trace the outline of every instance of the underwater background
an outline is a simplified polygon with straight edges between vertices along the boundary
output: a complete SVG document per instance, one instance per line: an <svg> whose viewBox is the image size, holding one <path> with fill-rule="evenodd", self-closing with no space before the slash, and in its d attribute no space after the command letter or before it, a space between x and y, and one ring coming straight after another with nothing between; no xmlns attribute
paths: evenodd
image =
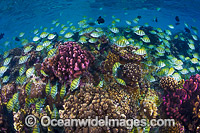
<svg viewBox="0 0 200 133"><path fill-rule="evenodd" d="M200 132L200 101L199 97L200 93L200 77L199 73L200 69L199 29L200 25L200 0L161 0L71 0L0 0L0 100L0 132L81 132L97 132L101 133L108 132L122 132L143 133L154 132L169 133ZM79 126L65 127L54 126L42 127L40 120L44 116L48 116L52 119L85 119L89 117L94 118L97 116L100 118L107 116L112 119L145 119L148 124L142 127L134 126L130 129L115 126L111 127L83 127ZM163 126L161 127L149 125L151 119L175 119L175 126ZM27 115L34 115L36 119L36 124L29 128L25 123Z"/></svg>

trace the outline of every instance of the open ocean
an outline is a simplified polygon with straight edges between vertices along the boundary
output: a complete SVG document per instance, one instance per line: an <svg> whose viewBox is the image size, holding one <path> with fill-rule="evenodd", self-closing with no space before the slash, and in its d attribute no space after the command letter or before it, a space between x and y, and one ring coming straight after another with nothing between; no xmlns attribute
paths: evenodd
<svg viewBox="0 0 200 133"><path fill-rule="evenodd" d="M0 0L0 132L11 133L11 132L42 133L50 132L83 133L129 133L191 133L200 132L200 74L200 43L199 39L200 17L200 0L109 0Z"/></svg>

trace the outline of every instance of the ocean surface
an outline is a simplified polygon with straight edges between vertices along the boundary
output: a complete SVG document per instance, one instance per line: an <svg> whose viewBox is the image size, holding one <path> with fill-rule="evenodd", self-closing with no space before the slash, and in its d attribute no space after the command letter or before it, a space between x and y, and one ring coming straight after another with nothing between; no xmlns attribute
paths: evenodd
<svg viewBox="0 0 200 133"><path fill-rule="evenodd" d="M200 132L200 74L200 48L199 34L200 24L200 0L0 0L0 133L23 132L29 133L66 132L116 133L124 133L128 132L133 133L189 133ZM64 127L52 125L44 126L41 120L45 116L55 120L62 119L83 119L99 117L103 119L108 116L111 119L121 119L131 123L122 126L116 125L112 126L108 125L93 127L72 125ZM173 120L174 126L168 125L164 125L162 120L169 120ZM133 123L133 120L146 121L138 125ZM155 127L151 122L152 120L160 120Z"/></svg>

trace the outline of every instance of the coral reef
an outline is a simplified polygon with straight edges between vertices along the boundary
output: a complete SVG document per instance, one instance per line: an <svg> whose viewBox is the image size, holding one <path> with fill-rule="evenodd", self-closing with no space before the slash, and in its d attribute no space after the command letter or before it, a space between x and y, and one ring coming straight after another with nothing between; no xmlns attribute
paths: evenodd
<svg viewBox="0 0 200 133"><path fill-rule="evenodd" d="M119 92L118 93L122 95L118 95L119 98L116 98L117 96L112 95L117 93L117 92L112 92L111 97L110 94L101 88L95 87L91 85L88 84L80 88L80 92L75 95L70 95L70 96L65 102L64 106L64 110L59 110L60 116L62 118L66 118L64 119L71 118L75 118L86 119L90 116L91 118L95 118L97 115L99 119L104 119L106 115L107 117L111 119L118 119L122 118L126 119L126 114L129 114L130 108L127 104L129 103L124 102L116 104L115 102L119 102L119 100L123 100L125 98L121 99L120 97L124 94ZM107 132L111 131L116 132L127 132L127 129L123 127L118 128L112 127L85 127L66 127L65 130L67 132L80 132L84 130L84 131L97 132ZM114 104L112 99L112 96L114 99L115 97ZM120 109L125 106L125 109ZM127 99L130 97L126 97Z"/></svg>
<svg viewBox="0 0 200 133"><path fill-rule="evenodd" d="M200 75L198 74L191 76L189 80L186 80L184 84L183 83L183 88L179 89L179 88L171 92L172 91L169 91L165 92L165 94L163 98L163 104L165 108L166 114L171 118L173 118L181 122L181 123L185 128L186 131L190 131L195 132L199 129L200 120L199 110L199 106L198 108L199 102L200 89L199 85L200 79Z"/></svg>
<svg viewBox="0 0 200 133"><path fill-rule="evenodd" d="M170 77L163 77L162 79L161 77L160 84L161 88L162 88L166 91L174 91L179 88L183 88L182 87L184 83L184 80L183 79L179 81L176 81L174 78Z"/></svg>
<svg viewBox="0 0 200 133"><path fill-rule="evenodd" d="M12 98L13 94L17 92L17 89L15 83L10 83L5 85L4 85L1 90L1 100L3 104L5 104Z"/></svg>
<svg viewBox="0 0 200 133"><path fill-rule="evenodd" d="M140 81L142 73L142 70L140 65L133 63L128 63L124 65L122 69L122 76L124 80L125 78L125 82L131 86L136 82Z"/></svg>
<svg viewBox="0 0 200 133"><path fill-rule="evenodd" d="M94 56L89 52L85 50L82 50L80 46L77 43L73 42L66 42L62 44L59 44L58 49L58 53L54 56L51 58L47 58L42 64L42 65L41 69L45 71L49 76L52 80L53 79L55 78L51 76L53 76L57 77L60 81L61 82L65 82L65 81L79 77L83 72L88 70L89 66L93 63L94 59Z"/></svg>
<svg viewBox="0 0 200 133"><path fill-rule="evenodd" d="M159 128L159 132L164 133L184 133L185 132L184 127L185 126L182 126L178 121L177 123L176 121L175 126L163 126Z"/></svg>
<svg viewBox="0 0 200 133"><path fill-rule="evenodd" d="M114 54L115 53L109 52L107 56L105 61L103 62L101 68L102 66L102 71L104 72L102 72L104 75L104 79L107 83L108 82L113 78L112 73L112 69L113 65L117 62L119 62L119 56Z"/></svg>
<svg viewBox="0 0 200 133"><path fill-rule="evenodd" d="M117 47L116 45L112 45L112 52L120 56L120 59L127 61L133 61L137 63L138 62L142 60L146 55L138 55L134 53L134 52L138 50L138 48L133 46L121 47Z"/></svg>
<svg viewBox="0 0 200 133"><path fill-rule="evenodd" d="M143 118L151 119L155 119L157 117L158 113L157 114L158 110L157 107L158 107L160 103L158 95L154 90L151 89L150 88L144 98L140 101L140 116Z"/></svg>

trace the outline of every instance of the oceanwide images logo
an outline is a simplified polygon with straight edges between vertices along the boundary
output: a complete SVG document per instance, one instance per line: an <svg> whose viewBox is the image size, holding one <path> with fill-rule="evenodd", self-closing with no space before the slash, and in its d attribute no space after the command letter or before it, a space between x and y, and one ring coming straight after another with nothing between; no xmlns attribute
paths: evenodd
<svg viewBox="0 0 200 133"><path fill-rule="evenodd" d="M152 119L147 122L147 119L109 119L106 115L104 119L99 119L99 117L97 115L94 119L89 116L87 119L50 119L50 117L48 116L43 116L40 121L41 126L46 127L50 126L54 127L58 126L61 127L65 126L66 127L71 127L75 126L84 127L122 127L126 127L127 129L131 129L134 127L139 127L154 126L152 127L159 126L175 126L175 120L173 119ZM32 127L36 125L36 117L33 115L28 115L25 119L25 123L28 127Z"/></svg>

